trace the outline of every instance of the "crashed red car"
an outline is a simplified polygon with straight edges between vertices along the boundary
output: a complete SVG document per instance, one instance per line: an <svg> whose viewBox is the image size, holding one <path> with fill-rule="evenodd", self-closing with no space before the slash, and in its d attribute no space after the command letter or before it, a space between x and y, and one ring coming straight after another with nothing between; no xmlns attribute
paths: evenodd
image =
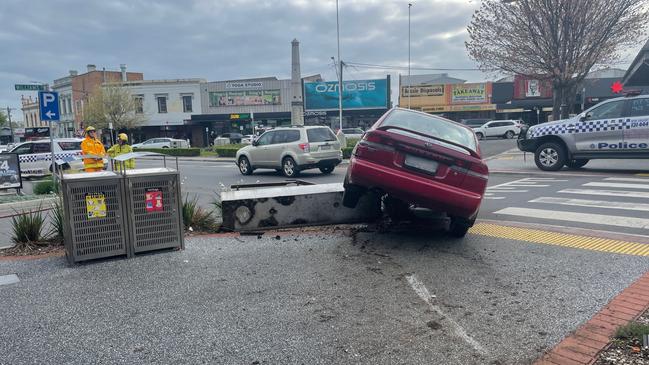
<svg viewBox="0 0 649 365"><path fill-rule="evenodd" d="M343 204L348 207L355 207L362 195L369 190L376 191L390 199L390 205L399 202L407 208L414 206L446 213L450 220L449 230L452 235L462 238L474 223L486 189L488 177L488 168L481 157L477 138L470 128L441 117L407 109L393 108L380 118L371 129L366 132L353 151L344 184L345 188Z"/></svg>

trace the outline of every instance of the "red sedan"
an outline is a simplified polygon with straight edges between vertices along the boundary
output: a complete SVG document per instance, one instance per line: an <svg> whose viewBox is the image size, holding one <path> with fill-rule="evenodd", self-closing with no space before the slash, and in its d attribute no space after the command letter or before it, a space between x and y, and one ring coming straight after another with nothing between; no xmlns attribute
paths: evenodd
<svg viewBox="0 0 649 365"><path fill-rule="evenodd" d="M348 207L355 207L363 193L368 190L374 190L387 195L386 206L388 213L405 214L405 209L412 205L446 213L450 218L450 231L453 236L463 237L474 223L487 185L488 175L488 168L481 157L477 139L472 129L442 117L400 108L393 108L380 118L371 129L366 132L353 151L344 185L345 189L343 204Z"/></svg>

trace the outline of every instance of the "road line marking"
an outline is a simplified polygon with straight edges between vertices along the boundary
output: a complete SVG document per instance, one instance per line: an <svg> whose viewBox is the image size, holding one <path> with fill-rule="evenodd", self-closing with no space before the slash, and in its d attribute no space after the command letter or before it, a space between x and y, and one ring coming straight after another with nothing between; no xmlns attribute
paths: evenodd
<svg viewBox="0 0 649 365"><path fill-rule="evenodd" d="M630 191L608 190L601 190L579 189L564 189L557 192L560 193L577 194L586 195L592 195L615 196L621 197L640 198L649 198L649 193L640 191Z"/></svg>
<svg viewBox="0 0 649 365"><path fill-rule="evenodd" d="M8 274L10 275L0 275L0 286L5 285L19 283L20 281L17 275L13 274Z"/></svg>
<svg viewBox="0 0 649 365"><path fill-rule="evenodd" d="M525 193L530 191L528 190L510 190L498 188L498 189L493 190L491 189L487 189L487 191L492 192L510 193L515 192L521 192Z"/></svg>
<svg viewBox="0 0 649 365"><path fill-rule="evenodd" d="M645 178L630 178L612 177L611 177L603 179L606 181L617 181L630 182L634 182L649 183L649 179Z"/></svg>
<svg viewBox="0 0 649 365"><path fill-rule="evenodd" d="M566 199L551 197L540 197L529 201L531 203L543 203L587 207L611 209L618 209L638 211L649 211L649 204L608 201L573 199Z"/></svg>
<svg viewBox="0 0 649 365"><path fill-rule="evenodd" d="M649 189L649 184L633 184L617 183L595 182L592 182L584 184L582 186L602 187L615 188L624 188L645 189Z"/></svg>
<svg viewBox="0 0 649 365"><path fill-rule="evenodd" d="M512 240L582 249L593 251L632 255L637 256L649 256L649 244L646 244L602 238L577 235L534 229L514 227L488 223L477 223L468 231L472 234L491 237L508 239Z"/></svg>
<svg viewBox="0 0 649 365"><path fill-rule="evenodd" d="M561 211L525 208L513 207L508 207L495 212L496 214L510 215L535 218L575 222L603 225L618 226L622 227L646 229L649 228L649 219L630 217L584 213Z"/></svg>
<svg viewBox="0 0 649 365"><path fill-rule="evenodd" d="M484 197L484 199L491 200L501 200L506 198L504 197Z"/></svg>
<svg viewBox="0 0 649 365"><path fill-rule="evenodd" d="M477 341L467 334L465 330L460 325L447 315L436 305L431 302L431 296L428 290L422 282L418 280L414 273L406 276L407 280L411 287L415 292L424 302L428 304L430 308L450 324L455 334L473 347L473 349L482 355L486 355L486 350Z"/></svg>

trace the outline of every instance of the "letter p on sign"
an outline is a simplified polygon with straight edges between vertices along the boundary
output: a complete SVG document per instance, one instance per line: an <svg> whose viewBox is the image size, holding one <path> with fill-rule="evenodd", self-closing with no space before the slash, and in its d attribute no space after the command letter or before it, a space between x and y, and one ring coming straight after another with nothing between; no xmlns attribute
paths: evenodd
<svg viewBox="0 0 649 365"><path fill-rule="evenodd" d="M57 121L60 119L59 112L59 96L57 92L45 91L39 92L39 96L40 104L39 102L40 116L41 120L46 121Z"/></svg>

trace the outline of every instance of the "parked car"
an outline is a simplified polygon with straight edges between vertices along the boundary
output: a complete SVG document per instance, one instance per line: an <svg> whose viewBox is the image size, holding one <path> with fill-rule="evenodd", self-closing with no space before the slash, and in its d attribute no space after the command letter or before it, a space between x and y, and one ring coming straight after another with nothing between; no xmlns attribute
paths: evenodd
<svg viewBox="0 0 649 365"><path fill-rule="evenodd" d="M23 177L36 176L41 176L50 174L52 170L51 147L49 138L40 140L26 142L19 144L8 152L19 154L20 168L20 172ZM55 152L55 156L60 166L65 170L81 171L84 168L81 156L82 155L81 146L82 139L70 138L54 139ZM103 162L107 165L107 159Z"/></svg>
<svg viewBox="0 0 649 365"><path fill-rule="evenodd" d="M438 116L406 109L394 108L383 115L359 142L353 152L344 182L343 206L354 208L363 194L368 191L377 191L387 195L384 203L389 215L396 218L406 213L412 205L446 213L450 218L450 234L462 238L474 223L486 189L489 169L482 159L476 136L469 127Z"/></svg>
<svg viewBox="0 0 649 365"><path fill-rule="evenodd" d="M360 128L343 128L341 132L345 135L346 139L360 139L364 133L364 131Z"/></svg>
<svg viewBox="0 0 649 365"><path fill-rule="evenodd" d="M475 127L479 127L490 121L491 121L491 119L481 118L474 118L472 119L463 119L459 122L462 124L472 128Z"/></svg>
<svg viewBox="0 0 649 365"><path fill-rule="evenodd" d="M473 129L479 139L484 139L488 137L497 137L509 139L513 138L519 134L523 126L522 122L518 120L493 120L495 121L490 121L481 126L477 127L473 127Z"/></svg>
<svg viewBox="0 0 649 365"><path fill-rule="evenodd" d="M574 169L583 168L591 159L649 159L649 144L647 137L649 130L649 95L639 95L639 93L628 93L627 96L604 101L571 118L544 123L530 127L522 132L518 140L518 146L521 151L533 152L536 165L539 169L547 171L556 171L565 166Z"/></svg>
<svg viewBox="0 0 649 365"><path fill-rule="evenodd" d="M241 140L241 144L248 145L252 144L253 140L254 142L255 136L253 135L244 135Z"/></svg>
<svg viewBox="0 0 649 365"><path fill-rule="evenodd" d="M244 137L245 136L240 133L225 133L218 137L219 138L227 138L230 140L230 144L238 144L242 143L242 140Z"/></svg>
<svg viewBox="0 0 649 365"><path fill-rule="evenodd" d="M330 128L321 126L303 126L297 127L276 128L264 133L250 145L237 150L236 162L242 175L251 175L255 169L263 168L274 169L282 173L287 177L295 177L303 170L315 168L319 168L322 173L327 174L331 173L337 165L342 162L342 155L341 146L336 137Z"/></svg>
<svg viewBox="0 0 649 365"><path fill-rule="evenodd" d="M137 143L132 145L133 148L143 148L141 149L150 148L188 148L189 144L186 140L170 138L163 137L165 138L153 138L145 141L141 143Z"/></svg>

